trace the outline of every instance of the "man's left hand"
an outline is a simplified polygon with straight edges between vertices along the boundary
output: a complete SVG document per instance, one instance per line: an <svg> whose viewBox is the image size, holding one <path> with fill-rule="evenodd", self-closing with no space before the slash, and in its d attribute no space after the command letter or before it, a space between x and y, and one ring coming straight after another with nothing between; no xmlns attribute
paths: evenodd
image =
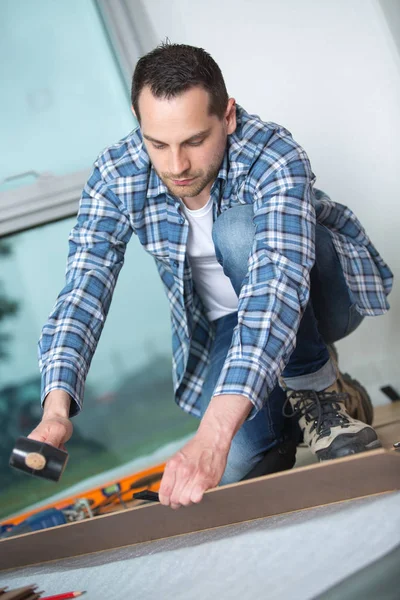
<svg viewBox="0 0 400 600"><path fill-rule="evenodd" d="M201 432L197 432L195 436L167 462L159 492L160 503L170 506L175 509L184 506L200 502L205 491L218 485L226 466L229 444L224 447L216 447L208 436Z"/></svg>
<svg viewBox="0 0 400 600"><path fill-rule="evenodd" d="M212 399L195 435L188 443L167 462L159 492L159 498L161 503L174 509L201 501L205 491L217 486L221 479L224 472L231 443L234 436L248 415L252 406L250 401L245 397L238 395L220 395Z"/></svg>

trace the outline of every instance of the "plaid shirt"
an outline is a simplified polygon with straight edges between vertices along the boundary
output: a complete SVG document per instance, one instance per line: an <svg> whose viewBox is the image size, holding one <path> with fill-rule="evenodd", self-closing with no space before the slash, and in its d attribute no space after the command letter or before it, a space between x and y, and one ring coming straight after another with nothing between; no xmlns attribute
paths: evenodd
<svg viewBox="0 0 400 600"><path fill-rule="evenodd" d="M314 241L316 221L329 228L348 284L360 313L364 315L377 315L388 311L387 295L392 287L392 273L377 252L357 219L348 207L333 202L321 192L313 189L314 177L306 153L283 127L249 114L237 106L237 130L228 137L226 151L219 173L211 188L214 221L223 211L240 204L253 204L255 234L248 270L238 301L238 324L234 331L231 345L214 394L240 394L249 398L254 406L252 416L262 407L293 351L301 316L309 298L310 274L315 255ZM140 128L136 128L124 139L104 151L97 160L82 195L76 224L70 235L66 283L44 328L39 343L39 360L42 373L42 401L52 389L65 389L73 399L71 416L81 409L86 376L107 315L119 272L123 264L125 248L133 232L137 235L145 250L153 256L170 304L173 348L173 378L176 400L183 410L199 416L198 403L208 366L211 345L214 337L214 325L207 320L204 307L193 286L191 269L185 256L189 226L181 210L179 200L171 195L152 167L142 139Z"/></svg>

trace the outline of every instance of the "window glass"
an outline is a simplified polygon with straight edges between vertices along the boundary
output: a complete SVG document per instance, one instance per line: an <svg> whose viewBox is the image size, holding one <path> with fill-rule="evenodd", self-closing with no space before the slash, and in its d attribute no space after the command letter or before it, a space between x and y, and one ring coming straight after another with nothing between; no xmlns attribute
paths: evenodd
<svg viewBox="0 0 400 600"><path fill-rule="evenodd" d="M143 249L134 235L130 241L109 314L87 380L84 409L74 420L74 434L68 445L70 457L66 470L58 484L27 476L8 467L9 456L17 436L27 435L40 419L40 377L37 361L37 343L41 330L63 285L66 259L68 234L76 220L68 219L0 239L0 414L2 425L0 460L0 516L7 515L57 492L83 479L150 453L193 432L198 421L184 413L174 403L171 373L171 342L169 312L166 297L153 260Z"/></svg>
<svg viewBox="0 0 400 600"><path fill-rule="evenodd" d="M198 423L174 404L171 378L170 323L166 298L153 261L143 250L134 235L129 245L108 318L88 376L83 412L74 419L74 434L68 445L70 457L67 468L58 484L27 476L10 468L8 462L16 437L28 434L40 419L40 376L37 361L37 343L41 330L63 285L68 235L75 221L72 217L0 239L0 417L2 425L0 439L0 516L8 515L53 495L74 484L140 457L147 457L155 450L194 431ZM130 109L129 94L94 2L90 0L70 0L66 2L51 0L1 0L0 5L0 80L3 84L0 99L0 192L35 182L37 174L67 175L90 168L99 151L128 134L137 125Z"/></svg>
<svg viewBox="0 0 400 600"><path fill-rule="evenodd" d="M66 2L51 0L36 2L29 0L1 0L0 5L0 79L1 83L0 106L0 190L31 183L33 175L27 175L8 181L4 181L19 174L48 172L59 175L89 168L101 149L126 135L136 124L129 105L129 96L93 2L86 0L70 0Z"/></svg>

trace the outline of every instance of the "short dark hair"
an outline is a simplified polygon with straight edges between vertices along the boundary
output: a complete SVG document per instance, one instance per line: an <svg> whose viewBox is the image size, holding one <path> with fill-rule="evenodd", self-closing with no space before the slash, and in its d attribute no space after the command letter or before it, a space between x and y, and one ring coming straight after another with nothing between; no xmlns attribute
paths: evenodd
<svg viewBox="0 0 400 600"><path fill-rule="evenodd" d="M228 101L228 95L222 73L216 62L204 49L183 44L174 44L166 41L144 56L140 58L136 66L132 79L131 100L133 108L140 123L140 116L138 104L139 95L144 86L148 85L153 95L158 98L173 98L195 86L201 86L210 94L209 114L216 115L220 120L224 115Z"/></svg>

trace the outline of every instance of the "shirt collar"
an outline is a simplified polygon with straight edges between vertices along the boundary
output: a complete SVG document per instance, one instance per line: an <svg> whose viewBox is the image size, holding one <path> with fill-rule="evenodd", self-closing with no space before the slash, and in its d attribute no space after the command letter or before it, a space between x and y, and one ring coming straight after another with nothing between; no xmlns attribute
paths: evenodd
<svg viewBox="0 0 400 600"><path fill-rule="evenodd" d="M150 167L149 181L148 179L147 198L156 197L163 194L165 195L168 194L168 189L156 172L152 164Z"/></svg>

